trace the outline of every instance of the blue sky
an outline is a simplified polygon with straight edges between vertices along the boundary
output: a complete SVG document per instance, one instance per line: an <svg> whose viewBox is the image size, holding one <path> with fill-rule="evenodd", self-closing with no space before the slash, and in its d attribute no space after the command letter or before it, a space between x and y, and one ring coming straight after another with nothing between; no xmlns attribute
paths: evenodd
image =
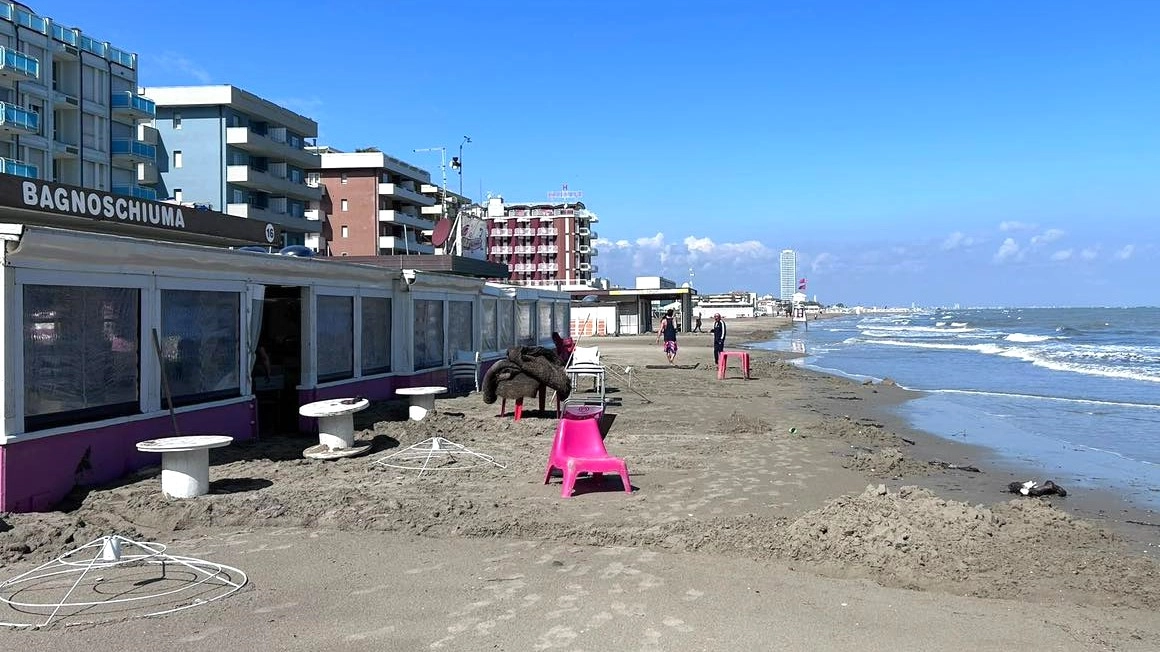
<svg viewBox="0 0 1160 652"><path fill-rule="evenodd" d="M708 293L733 289L776 292L778 250L796 248L809 291L824 302L872 305L1156 305L1160 231L1160 3L1148 1L1071 2L1066 0L862 2L815 1L719 2L575 0L244 2L205 1L121 12L111 3L37 2L37 11L139 55L142 85L232 83L312 117L320 123L320 142L346 149L372 145L438 172L438 155L411 153L414 148L458 145L465 134L464 191L497 193L512 201L539 200L566 181L600 217L599 274L629 286L636 275L662 274Z"/></svg>

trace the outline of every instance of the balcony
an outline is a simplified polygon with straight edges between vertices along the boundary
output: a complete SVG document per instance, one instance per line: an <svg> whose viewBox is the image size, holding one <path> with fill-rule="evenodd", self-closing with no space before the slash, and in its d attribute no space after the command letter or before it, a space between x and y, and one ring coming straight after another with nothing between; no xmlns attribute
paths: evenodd
<svg viewBox="0 0 1160 652"><path fill-rule="evenodd" d="M315 153L291 145L283 140L254 132L248 127L228 127L226 131L227 144L252 154L286 162L297 167L305 169L316 169L320 167L320 157Z"/></svg>
<svg viewBox="0 0 1160 652"><path fill-rule="evenodd" d="M540 236L557 236L559 231L555 228L540 228L536 230L536 234Z"/></svg>
<svg viewBox="0 0 1160 652"><path fill-rule="evenodd" d="M536 271L545 272L557 272L559 268L558 264L554 263L541 263L536 266Z"/></svg>
<svg viewBox="0 0 1160 652"><path fill-rule="evenodd" d="M111 140L111 151L112 157L115 162L136 164L156 162L156 146L135 140L122 138Z"/></svg>
<svg viewBox="0 0 1160 652"><path fill-rule="evenodd" d="M492 254L497 255L509 255L513 253L513 247L504 245L505 246L497 246L489 247L488 251Z"/></svg>
<svg viewBox="0 0 1160 652"><path fill-rule="evenodd" d="M327 217L327 213L320 209L312 209L304 211L304 218L311 221L326 221Z"/></svg>
<svg viewBox="0 0 1160 652"><path fill-rule="evenodd" d="M311 187L304 182L298 182L244 165L227 165L227 182L239 185L244 187L269 193L275 196L285 196L315 201L320 201L322 197L322 189L318 187Z"/></svg>
<svg viewBox="0 0 1160 652"><path fill-rule="evenodd" d="M39 79L40 64L37 59L0 45L0 78L22 81Z"/></svg>
<svg viewBox="0 0 1160 652"><path fill-rule="evenodd" d="M129 91L112 93L110 102L113 114L117 116L134 120L145 120L154 119L156 115L156 107L153 101Z"/></svg>
<svg viewBox="0 0 1160 652"><path fill-rule="evenodd" d="M430 245L420 244L412 240L402 238L393 236L379 236L379 243L380 252L394 252L416 254L434 254L434 247Z"/></svg>
<svg viewBox="0 0 1160 652"><path fill-rule="evenodd" d="M553 255L558 253L557 247L553 245L538 245L536 249L535 253Z"/></svg>
<svg viewBox="0 0 1160 652"><path fill-rule="evenodd" d="M507 238L513 236L513 230L505 228L498 228L496 229L492 229L489 231L489 235L496 238Z"/></svg>
<svg viewBox="0 0 1160 652"><path fill-rule="evenodd" d="M39 133L40 115L16 105L0 101L0 132L11 134L34 134Z"/></svg>
<svg viewBox="0 0 1160 652"><path fill-rule="evenodd" d="M267 208L262 208L246 203L231 203L227 205L227 214L237 217L265 222L276 223L282 223L288 216L274 211Z"/></svg>
<svg viewBox="0 0 1160 652"><path fill-rule="evenodd" d="M39 178L39 171L37 167L17 160L5 158L0 158L0 171L6 174L34 179Z"/></svg>
<svg viewBox="0 0 1160 652"><path fill-rule="evenodd" d="M432 229L434 225L433 220L396 210L378 210L378 221L409 227L416 229Z"/></svg>
<svg viewBox="0 0 1160 652"><path fill-rule="evenodd" d="M444 208L442 203L431 206L425 206L421 208L421 213L425 215L438 216L442 216Z"/></svg>
<svg viewBox="0 0 1160 652"><path fill-rule="evenodd" d="M137 179L139 184L148 185L157 184L160 179L158 167L154 162L149 162L138 165L138 170Z"/></svg>
<svg viewBox="0 0 1160 652"><path fill-rule="evenodd" d="M535 236L536 232L536 229L530 228L515 228L514 231L514 235L518 237L528 237Z"/></svg>
<svg viewBox="0 0 1160 652"><path fill-rule="evenodd" d="M514 253L521 255L529 255L535 253L535 247L528 245L522 245L514 247Z"/></svg>
<svg viewBox="0 0 1160 652"><path fill-rule="evenodd" d="M133 185L126 185L118 186L116 185L112 187L112 194L153 201L157 201L157 194L156 190L151 188Z"/></svg>
<svg viewBox="0 0 1160 652"><path fill-rule="evenodd" d="M431 206L436 203L436 199L406 188L399 184L389 183L378 183L378 195L389 197L399 201L403 201L420 206Z"/></svg>

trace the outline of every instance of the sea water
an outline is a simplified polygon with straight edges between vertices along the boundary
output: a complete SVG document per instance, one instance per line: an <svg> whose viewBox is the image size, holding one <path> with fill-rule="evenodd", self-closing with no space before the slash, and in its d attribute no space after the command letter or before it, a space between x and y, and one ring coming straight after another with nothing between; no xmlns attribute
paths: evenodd
<svg viewBox="0 0 1160 652"><path fill-rule="evenodd" d="M933 310L841 317L800 324L758 347L804 353L803 366L860 380L891 378L904 388L923 391L923 395L896 408L916 428L950 439L985 446L1038 472L1035 480L1053 480L1066 487L1100 487L1132 495L1135 503L1160 507L1160 308L1038 308L1012 309Z"/></svg>

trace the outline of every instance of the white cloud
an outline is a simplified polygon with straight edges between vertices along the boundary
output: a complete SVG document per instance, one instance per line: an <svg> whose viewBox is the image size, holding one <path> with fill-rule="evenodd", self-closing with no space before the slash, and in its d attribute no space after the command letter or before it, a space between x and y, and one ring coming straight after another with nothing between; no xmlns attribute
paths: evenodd
<svg viewBox="0 0 1160 652"><path fill-rule="evenodd" d="M995 262L1001 263L1010 260L1017 260L1021 258L1022 252L1021 248L1013 238L1006 238L999 248L994 257Z"/></svg>
<svg viewBox="0 0 1160 652"><path fill-rule="evenodd" d="M814 258L810 264L811 273L818 273L824 271L827 267L831 266L835 259L833 255L827 252L823 252L814 257Z"/></svg>
<svg viewBox="0 0 1160 652"><path fill-rule="evenodd" d="M1052 261L1065 261L1071 259L1073 255L1073 249L1066 249L1054 252L1050 257Z"/></svg>
<svg viewBox="0 0 1160 652"><path fill-rule="evenodd" d="M1116 260L1127 260L1133 256L1135 249L1135 245L1128 244L1124 246L1113 255Z"/></svg>
<svg viewBox="0 0 1160 652"><path fill-rule="evenodd" d="M699 238L691 236L685 238L684 243L687 249L692 252L700 252L711 253L715 246L714 242L709 238Z"/></svg>
<svg viewBox="0 0 1160 652"><path fill-rule="evenodd" d="M145 60L151 62L163 71L168 73L182 75L203 84L211 83L212 75L203 67L183 55L173 52L167 52L160 55L152 56Z"/></svg>
<svg viewBox="0 0 1160 652"><path fill-rule="evenodd" d="M1085 260L1093 260L1098 257L1099 251L1099 247L1092 247L1083 249L1080 253L1080 257Z"/></svg>
<svg viewBox="0 0 1160 652"><path fill-rule="evenodd" d="M1033 246L1037 246L1053 242L1058 240L1064 236L1065 232L1059 229L1052 228L1045 231L1041 234L1031 237L1031 243Z"/></svg>
<svg viewBox="0 0 1160 652"><path fill-rule="evenodd" d="M636 245L643 248L651 248L658 249L663 247L665 242L665 235L659 231L655 236L638 238L636 241Z"/></svg>
<svg viewBox="0 0 1160 652"><path fill-rule="evenodd" d="M957 231L950 234L943 242L941 246L942 250L952 250L961 247L969 247L977 243L976 239L959 231Z"/></svg>
<svg viewBox="0 0 1160 652"><path fill-rule="evenodd" d="M1013 231L1018 231L1034 229L1037 225L1018 221L1004 221L999 224L999 230L1004 232Z"/></svg>

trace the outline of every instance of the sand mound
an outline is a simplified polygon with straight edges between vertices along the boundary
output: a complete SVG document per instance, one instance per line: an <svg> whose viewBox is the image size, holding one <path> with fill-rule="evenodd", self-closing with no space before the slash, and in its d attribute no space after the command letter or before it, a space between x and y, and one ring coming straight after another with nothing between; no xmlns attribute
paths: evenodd
<svg viewBox="0 0 1160 652"><path fill-rule="evenodd" d="M763 419L746 415L739 412L734 412L729 417L719 420L716 427L718 432L727 433L739 433L756 434L770 432L772 428L771 424L767 421Z"/></svg>
<svg viewBox="0 0 1160 652"><path fill-rule="evenodd" d="M928 490L905 486L893 494L882 485L868 487L862 494L837 498L789 525L779 551L788 558L808 562L827 572L842 568L841 575L866 575L884 584L919 589L939 588L983 597L1044 598L1049 586L1057 588L1061 575L1070 590L1067 601L1095 601L1095 590L1108 590L1113 577L1122 594L1117 603L1148 607L1160 606L1160 592L1155 566L1143 560L1109 558L1105 553L1111 536L1039 500L1016 500L993 509L942 499Z"/></svg>
<svg viewBox="0 0 1160 652"><path fill-rule="evenodd" d="M850 469L861 471L875 477L897 479L910 476L928 475L934 470L932 466L906 457L898 448L887 447L873 451L858 451L844 461L843 466Z"/></svg>

